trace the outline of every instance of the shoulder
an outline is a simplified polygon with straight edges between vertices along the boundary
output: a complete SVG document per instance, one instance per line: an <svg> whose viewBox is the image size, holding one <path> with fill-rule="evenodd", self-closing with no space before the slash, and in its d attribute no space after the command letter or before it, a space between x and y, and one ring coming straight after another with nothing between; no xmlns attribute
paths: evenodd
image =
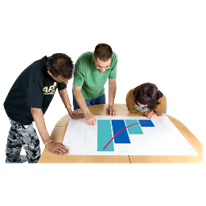
<svg viewBox="0 0 206 206"><path fill-rule="evenodd" d="M80 72L80 71L84 73L87 68L90 67L91 67L92 59L92 54L93 56L92 52L85 52L81 54L80 54L75 64L76 68L76 73Z"/></svg>
<svg viewBox="0 0 206 206"><path fill-rule="evenodd" d="M116 66L118 59L117 55L114 51L113 53L111 62L111 66Z"/></svg>
<svg viewBox="0 0 206 206"><path fill-rule="evenodd" d="M37 72L41 70L43 67L44 69L47 68L46 63L47 57L46 56L41 59L35 61L29 66L26 68L32 72Z"/></svg>
<svg viewBox="0 0 206 206"><path fill-rule="evenodd" d="M117 61L118 57L116 53L114 51L112 55L112 60L115 61Z"/></svg>
<svg viewBox="0 0 206 206"><path fill-rule="evenodd" d="M160 98L159 98L158 102L161 103L165 103L167 100L166 96L162 93L162 97Z"/></svg>
<svg viewBox="0 0 206 206"><path fill-rule="evenodd" d="M132 99L130 100L134 100L134 93L133 95L134 89L132 89L128 91L127 96L126 95L127 100Z"/></svg>
<svg viewBox="0 0 206 206"><path fill-rule="evenodd" d="M34 62L27 68L29 75L30 79L37 80L35 81L40 81L44 79L44 78L46 74L47 68L46 62L47 58L46 56Z"/></svg>
<svg viewBox="0 0 206 206"><path fill-rule="evenodd" d="M76 66L76 67L80 68L83 67L87 67L91 65L91 63L93 56L93 52L86 52L82 54L81 54L77 60L75 64Z"/></svg>
<svg viewBox="0 0 206 206"><path fill-rule="evenodd" d="M135 100L133 92L134 92L134 89L132 89L127 93L126 100L126 106L131 113L136 113L142 115L143 115L143 113L137 110L136 107Z"/></svg>
<svg viewBox="0 0 206 206"><path fill-rule="evenodd" d="M90 61L92 59L93 53L94 52L86 52L82 54L78 57L77 61Z"/></svg>
<svg viewBox="0 0 206 206"><path fill-rule="evenodd" d="M165 110L167 106L167 101L166 96L162 93L163 96L161 98L160 97L158 101L159 103L154 110L157 115L158 116L162 114Z"/></svg>
<svg viewBox="0 0 206 206"><path fill-rule="evenodd" d="M134 92L135 88L136 87L132 88L126 93L125 98L127 104L134 104Z"/></svg>

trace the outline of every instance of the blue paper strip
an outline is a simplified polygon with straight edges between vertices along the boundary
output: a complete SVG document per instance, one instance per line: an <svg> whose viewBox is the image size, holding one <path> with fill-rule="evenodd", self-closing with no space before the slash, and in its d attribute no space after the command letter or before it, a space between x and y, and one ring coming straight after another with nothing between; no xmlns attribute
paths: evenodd
<svg viewBox="0 0 206 206"><path fill-rule="evenodd" d="M122 144L126 143L130 143L130 140L128 134L127 129L125 129L120 132L119 131L127 126L125 125L124 120L112 120L113 134L114 136L117 132L119 134L114 138L114 142L119 144L124 143Z"/></svg>

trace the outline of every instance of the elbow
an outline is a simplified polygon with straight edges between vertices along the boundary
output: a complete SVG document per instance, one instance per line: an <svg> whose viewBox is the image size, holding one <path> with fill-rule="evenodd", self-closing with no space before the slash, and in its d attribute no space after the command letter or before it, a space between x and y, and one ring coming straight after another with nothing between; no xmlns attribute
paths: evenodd
<svg viewBox="0 0 206 206"><path fill-rule="evenodd" d="M78 92L81 92L81 87L79 87L75 85L73 85L73 92L75 96Z"/></svg>
<svg viewBox="0 0 206 206"><path fill-rule="evenodd" d="M31 113L32 115L35 114L36 110L36 108L31 108Z"/></svg>
<svg viewBox="0 0 206 206"><path fill-rule="evenodd" d="M41 111L42 113L42 110L38 108L31 108L31 113L33 117L38 115L38 113L39 115Z"/></svg>

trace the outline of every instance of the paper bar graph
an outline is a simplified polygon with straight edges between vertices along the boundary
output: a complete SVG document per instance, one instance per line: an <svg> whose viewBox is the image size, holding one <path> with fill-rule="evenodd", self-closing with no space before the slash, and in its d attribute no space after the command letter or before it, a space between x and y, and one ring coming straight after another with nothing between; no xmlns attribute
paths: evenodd
<svg viewBox="0 0 206 206"><path fill-rule="evenodd" d="M97 125L88 125L84 119L80 120L75 120L71 118L68 125L63 144L69 149L71 155L197 155L197 152L195 151L184 137L166 116L158 117L150 120L145 117L112 116L95 116L97 120ZM124 137L118 138L120 134L124 134ZM103 148L107 145L108 145L104 151Z"/></svg>
<svg viewBox="0 0 206 206"><path fill-rule="evenodd" d="M97 123L97 151L101 152L104 151L106 152L111 151L109 152L114 151L114 144L130 144L131 142L129 136L130 135L139 135L143 134L141 127L154 127L154 125L151 120L140 120L138 121L134 119L130 120L116 119L114 120L98 120ZM103 149L107 144L117 133L119 133L118 134L110 144L104 149ZM130 125L132 126L126 129L123 129ZM132 125L135 123L142 123L140 124Z"/></svg>

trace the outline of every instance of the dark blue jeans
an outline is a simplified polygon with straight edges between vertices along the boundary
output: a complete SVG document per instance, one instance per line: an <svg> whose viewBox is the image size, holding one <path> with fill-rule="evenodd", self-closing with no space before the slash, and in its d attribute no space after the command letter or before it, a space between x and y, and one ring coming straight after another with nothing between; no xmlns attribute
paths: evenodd
<svg viewBox="0 0 206 206"><path fill-rule="evenodd" d="M102 95L102 96L92 99L85 99L86 104L87 106L101 104L105 104L106 102L105 94ZM73 102L74 110L75 110L79 108L80 108L73 94Z"/></svg>

